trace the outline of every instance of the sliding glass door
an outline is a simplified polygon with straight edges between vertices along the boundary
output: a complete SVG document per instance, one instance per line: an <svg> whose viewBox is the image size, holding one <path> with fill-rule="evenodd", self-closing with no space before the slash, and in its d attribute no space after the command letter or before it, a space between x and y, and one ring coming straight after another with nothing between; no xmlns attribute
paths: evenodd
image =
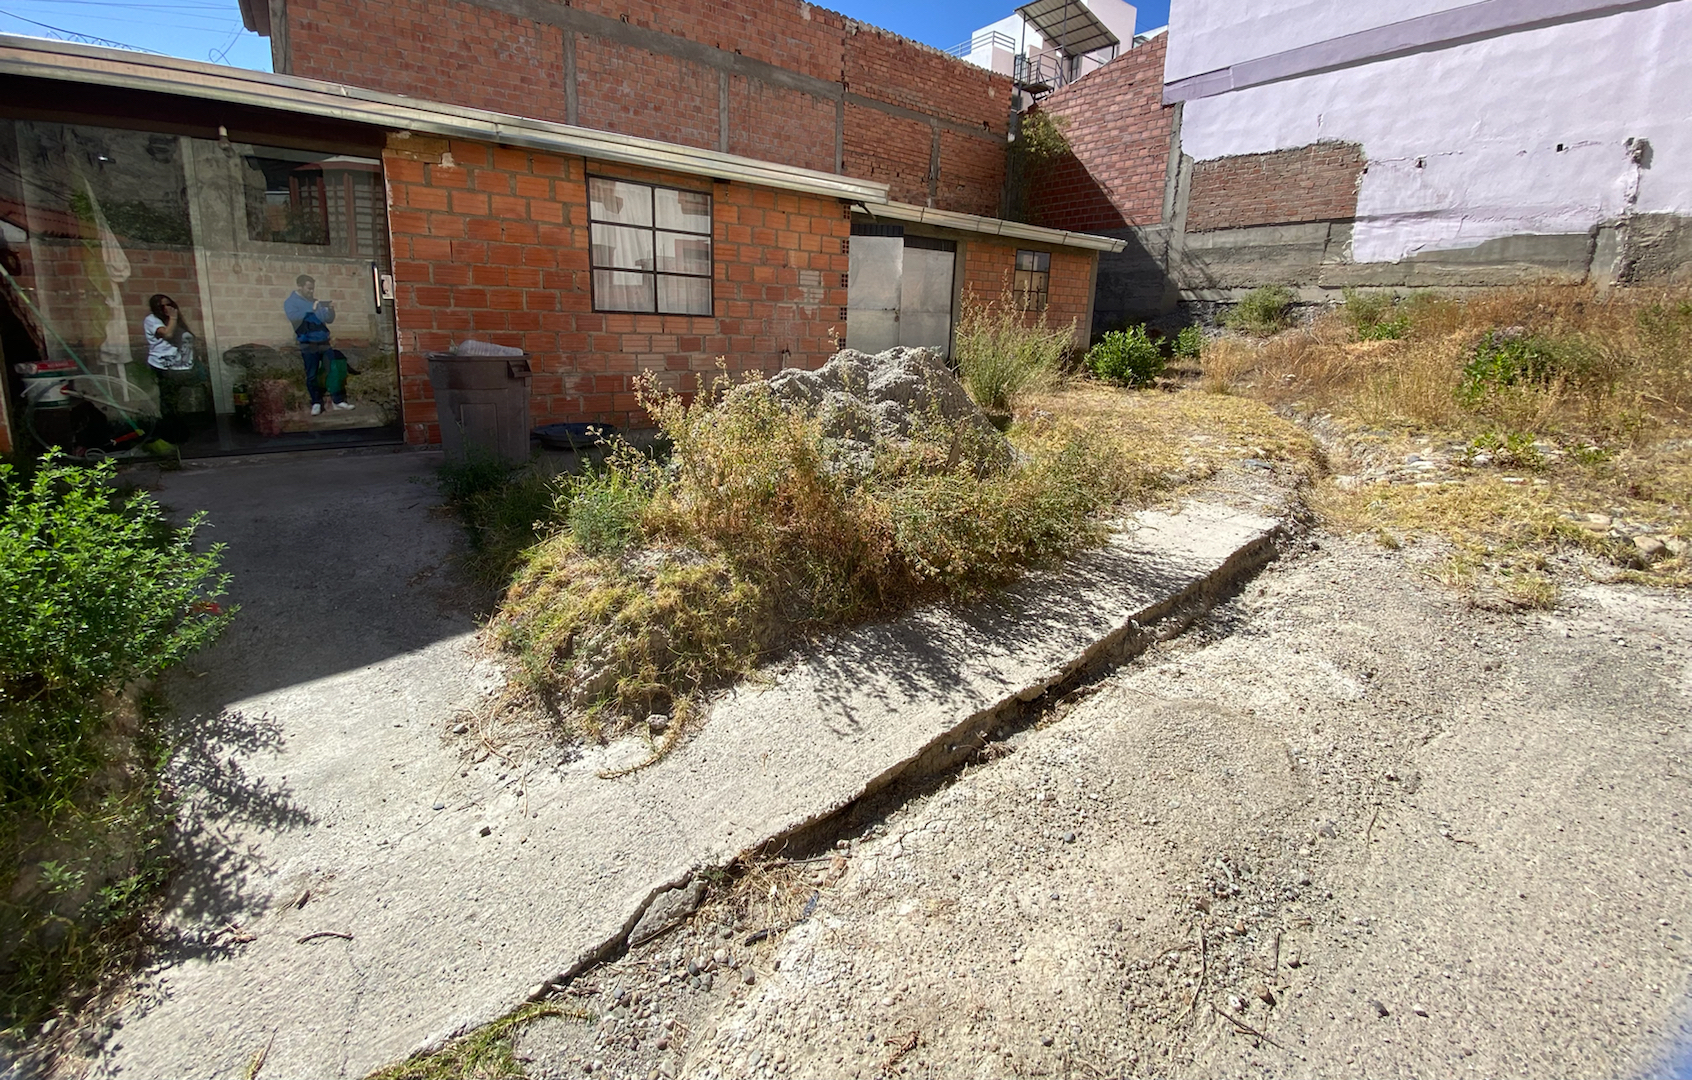
<svg viewBox="0 0 1692 1080"><path fill-rule="evenodd" d="M13 411L25 439L85 456L124 454L210 454L399 440L398 382L384 191L379 161L370 158L53 122L0 120L0 268L4 268L0 328Z"/></svg>

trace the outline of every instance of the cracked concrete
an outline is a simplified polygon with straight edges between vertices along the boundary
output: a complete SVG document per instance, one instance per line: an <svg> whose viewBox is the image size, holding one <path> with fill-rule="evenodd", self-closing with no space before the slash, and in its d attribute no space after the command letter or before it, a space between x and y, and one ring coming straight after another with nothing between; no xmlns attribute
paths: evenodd
<svg viewBox="0 0 1692 1080"><path fill-rule="evenodd" d="M227 636L168 691L200 738L174 769L186 795L180 878L171 897L169 946L144 980L91 1070L98 1077L241 1076L262 1049L266 1080L358 1076L494 1018L623 941L657 891L825 817L913 767L937 768L972 749L992 722L1108 650L1132 648L1150 625L1270 557L1275 520L1207 503L1140 515L1106 547L1062 571L1031 576L993 601L963 609L936 608L854 631L723 697L696 736L655 766L610 780L598 775L606 756L515 766L450 735L457 718L497 686L498 671L476 651L470 594L447 569L457 532L425 485L435 456L408 453L247 462L186 471L164 478L160 498L181 512L204 508L227 552L241 614Z"/></svg>

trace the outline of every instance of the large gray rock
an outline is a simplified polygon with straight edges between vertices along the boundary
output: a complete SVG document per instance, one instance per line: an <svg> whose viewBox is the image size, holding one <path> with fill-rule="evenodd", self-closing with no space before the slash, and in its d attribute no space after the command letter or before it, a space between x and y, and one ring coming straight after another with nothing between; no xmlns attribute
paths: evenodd
<svg viewBox="0 0 1692 1080"><path fill-rule="evenodd" d="M959 425L997 435L987 416L971 399L939 354L929 349L899 347L872 355L849 349L839 351L819 370L784 369L769 380L769 387L777 398L823 420L825 436L867 443L890 438L907 439L926 422Z"/></svg>

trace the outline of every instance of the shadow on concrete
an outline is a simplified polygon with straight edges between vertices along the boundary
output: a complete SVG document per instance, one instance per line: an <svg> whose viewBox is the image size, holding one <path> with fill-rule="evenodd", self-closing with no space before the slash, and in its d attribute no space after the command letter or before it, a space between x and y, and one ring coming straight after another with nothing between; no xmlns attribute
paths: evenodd
<svg viewBox="0 0 1692 1080"><path fill-rule="evenodd" d="M216 716L226 707L262 693L356 670L474 629L479 595L457 572L453 559L461 533L431 483L440 455L407 451L263 459L198 466L162 476L155 495L180 519L204 511L201 542L224 546L224 568L233 576L228 599L242 608L215 646L188 661L189 674L174 676L166 687L172 704L186 715Z"/></svg>
<svg viewBox="0 0 1692 1080"><path fill-rule="evenodd" d="M165 948L176 957L226 955L233 942L223 929L266 899L250 893L251 872L264 864L261 856L236 837L256 825L272 832L315 825L318 819L299 804L290 785L258 775L242 762L262 753L280 751L285 741L279 723L267 716L252 717L239 710L225 710L208 721L201 716L177 719L180 749L171 764L170 774L184 792L172 854L178 865L192 870L177 877L172 906L181 915Z"/></svg>
<svg viewBox="0 0 1692 1080"><path fill-rule="evenodd" d="M1122 547L1111 547L1083 554L1060 572L1038 572L989 597L967 604L934 609L922 620L905 618L843 634L830 642L828 654L812 662L820 675L817 696L846 722L835 734L857 734L864 728L856 712L861 708L880 713L918 703L948 700L957 689L960 671L988 666L980 663L983 643L995 643L996 652L1014 651L1018 642L1036 645L1030 652L1049 652L1054 643L1071 644L1075 655L1088 647L1122 615L1124 596L1085 587L1088 582L1120 582L1147 600L1179 594L1193 582L1191 573ZM1054 591L1072 596L1074 602L1062 610L1053 610L1049 598ZM1007 675L1002 681L1003 694L1017 693L1025 688ZM886 670L890 655L901 659L898 669Z"/></svg>

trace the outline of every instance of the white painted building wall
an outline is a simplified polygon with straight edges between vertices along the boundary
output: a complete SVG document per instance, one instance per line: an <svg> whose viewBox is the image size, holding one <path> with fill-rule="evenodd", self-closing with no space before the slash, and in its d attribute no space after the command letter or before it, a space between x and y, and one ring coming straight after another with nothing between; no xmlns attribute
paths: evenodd
<svg viewBox="0 0 1692 1080"><path fill-rule="evenodd" d="M1663 3L1186 100L1180 133L1184 152L1198 160L1300 147L1323 139L1359 143L1369 164L1361 181L1352 255L1357 262L1395 261L1425 251L1459 249L1515 234L1581 233L1630 212L1692 215L1692 0ZM1450 0L1250 0L1175 0L1171 14L1167 83L1411 17L1470 6ZM1638 161L1631 139L1650 144L1648 159Z"/></svg>
<svg viewBox="0 0 1692 1080"><path fill-rule="evenodd" d="M971 35L971 50L963 59L1005 75L1013 74L1013 59L1019 49L1030 56L1046 51L1047 43L1039 32L1015 12L1008 16L978 29ZM1086 8L1120 39L1119 52L1132 48L1138 9L1123 0L1081 0ZM1083 58L1082 73L1095 69L1113 57L1107 49ZM1007 40L1014 45L1009 51L1003 47Z"/></svg>

